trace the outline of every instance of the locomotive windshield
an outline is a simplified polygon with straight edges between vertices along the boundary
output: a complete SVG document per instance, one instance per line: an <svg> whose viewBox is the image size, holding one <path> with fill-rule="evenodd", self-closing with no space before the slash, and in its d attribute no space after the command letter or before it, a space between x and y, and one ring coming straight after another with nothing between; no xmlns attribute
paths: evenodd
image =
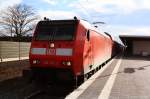
<svg viewBox="0 0 150 99"><path fill-rule="evenodd" d="M41 21L37 26L35 36L35 40L73 40L74 36L75 28L75 21Z"/></svg>

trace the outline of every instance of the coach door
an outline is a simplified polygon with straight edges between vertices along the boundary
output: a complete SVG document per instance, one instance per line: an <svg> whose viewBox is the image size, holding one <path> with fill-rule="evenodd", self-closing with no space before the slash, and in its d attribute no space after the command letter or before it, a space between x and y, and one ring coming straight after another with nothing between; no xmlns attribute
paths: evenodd
<svg viewBox="0 0 150 99"><path fill-rule="evenodd" d="M93 63L92 50L92 44L90 36L90 30L88 30L86 34L87 40L86 41L87 47L88 61L89 68L90 70L94 68L91 67L93 67Z"/></svg>

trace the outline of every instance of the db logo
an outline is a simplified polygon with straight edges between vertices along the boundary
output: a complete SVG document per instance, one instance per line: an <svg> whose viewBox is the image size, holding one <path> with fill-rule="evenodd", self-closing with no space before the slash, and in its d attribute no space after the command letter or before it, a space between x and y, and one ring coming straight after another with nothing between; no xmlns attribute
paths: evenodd
<svg viewBox="0 0 150 99"><path fill-rule="evenodd" d="M55 49L48 49L47 52L48 55L55 55L56 52Z"/></svg>

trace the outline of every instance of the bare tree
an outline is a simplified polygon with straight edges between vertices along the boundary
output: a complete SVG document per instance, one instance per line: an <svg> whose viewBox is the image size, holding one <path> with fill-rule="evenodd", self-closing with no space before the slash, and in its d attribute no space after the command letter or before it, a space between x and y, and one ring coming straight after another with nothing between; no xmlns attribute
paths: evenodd
<svg viewBox="0 0 150 99"><path fill-rule="evenodd" d="M0 20L0 24L3 28L4 29L8 32L6 33L11 33L11 36L14 35L18 37L24 36L27 33L33 30L34 27L33 27L35 23L39 18L39 16L37 15L35 10L30 6L23 4L16 4L18 5L11 6L6 9L6 10L1 12Z"/></svg>

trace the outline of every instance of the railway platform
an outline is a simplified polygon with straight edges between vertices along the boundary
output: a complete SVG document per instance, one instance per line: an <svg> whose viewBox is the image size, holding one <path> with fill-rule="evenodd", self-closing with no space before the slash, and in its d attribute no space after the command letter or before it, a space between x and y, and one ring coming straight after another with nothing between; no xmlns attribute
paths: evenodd
<svg viewBox="0 0 150 99"><path fill-rule="evenodd" d="M66 99L150 99L150 58L144 57L135 57L131 56L133 57L124 57L116 58L112 60L99 71L95 74L83 84L82 85L67 96L66 95Z"/></svg>

